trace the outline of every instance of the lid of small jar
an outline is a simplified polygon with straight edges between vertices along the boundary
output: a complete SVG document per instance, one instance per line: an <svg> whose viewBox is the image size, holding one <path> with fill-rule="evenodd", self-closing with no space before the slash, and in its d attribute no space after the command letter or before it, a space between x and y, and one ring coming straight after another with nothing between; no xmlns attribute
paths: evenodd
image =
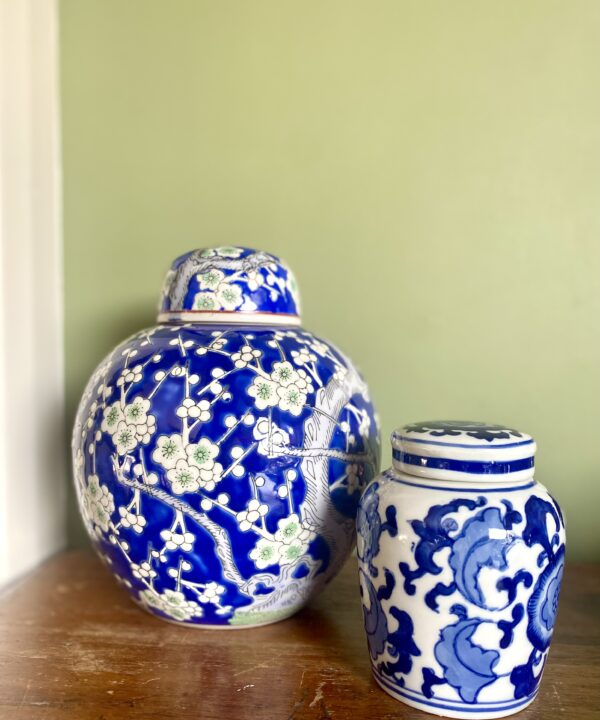
<svg viewBox="0 0 600 720"><path fill-rule="evenodd" d="M508 482L524 480L533 476L536 445L531 436L508 427L480 422L462 421L426 421L406 425L392 432L393 464L395 468L407 474L434 479L457 480L472 482Z"/></svg>
<svg viewBox="0 0 600 720"><path fill-rule="evenodd" d="M282 325L300 325L300 301L294 275L285 263L274 255L244 247L224 246L194 250L175 259L165 277L158 318L158 322L187 321L231 323L262 323Z"/></svg>

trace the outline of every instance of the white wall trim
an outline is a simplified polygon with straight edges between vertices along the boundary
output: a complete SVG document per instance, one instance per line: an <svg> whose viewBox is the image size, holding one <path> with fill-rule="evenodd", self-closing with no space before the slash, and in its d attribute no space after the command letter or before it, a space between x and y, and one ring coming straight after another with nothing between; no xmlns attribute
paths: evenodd
<svg viewBox="0 0 600 720"><path fill-rule="evenodd" d="M55 0L1 0L0 5L0 290L2 300L0 306L0 584L10 581L65 545L65 488L63 294L58 69L58 14Z"/></svg>

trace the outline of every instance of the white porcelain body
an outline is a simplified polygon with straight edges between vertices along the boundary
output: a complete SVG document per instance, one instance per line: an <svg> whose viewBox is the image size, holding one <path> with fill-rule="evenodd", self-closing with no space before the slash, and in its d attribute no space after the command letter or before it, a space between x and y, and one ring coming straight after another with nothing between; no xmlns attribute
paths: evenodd
<svg viewBox="0 0 600 720"><path fill-rule="evenodd" d="M564 562L565 534L561 511L546 489L532 479L510 483L485 480L479 483L424 479L390 469L374 479L362 496L358 519L358 551L363 609L374 678L385 691L405 703L434 714L460 718L496 718L523 710L535 697L547 655L555 617Z"/></svg>

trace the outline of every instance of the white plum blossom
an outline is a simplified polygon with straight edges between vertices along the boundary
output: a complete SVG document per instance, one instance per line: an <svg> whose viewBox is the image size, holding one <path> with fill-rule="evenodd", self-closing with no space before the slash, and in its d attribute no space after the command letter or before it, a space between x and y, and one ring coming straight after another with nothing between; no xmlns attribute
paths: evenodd
<svg viewBox="0 0 600 720"><path fill-rule="evenodd" d="M209 492L214 490L216 483L221 481L223 474L223 465L214 461L219 453L219 446L211 441L207 438L202 438L196 443L190 444L185 448L189 465L199 469L198 484L204 490Z"/></svg>
<svg viewBox="0 0 600 720"><path fill-rule="evenodd" d="M137 396L133 401L125 406L124 413L123 412L126 423L136 425L145 423L147 419L147 413L150 407L150 401L147 399L140 396Z"/></svg>
<svg viewBox="0 0 600 720"><path fill-rule="evenodd" d="M262 273L258 270L249 270L246 275L248 289L251 291L255 291L264 284L264 277Z"/></svg>
<svg viewBox="0 0 600 720"><path fill-rule="evenodd" d="M275 534L275 539L285 544L289 545L299 541L302 543L308 543L311 538L311 532L308 528L304 527L298 515L294 513L289 516L278 521L278 529Z"/></svg>
<svg viewBox="0 0 600 720"><path fill-rule="evenodd" d="M364 438L368 437L370 432L371 426L371 420L369 416L368 412L364 411L361 414L361 418L359 424L359 428L358 433Z"/></svg>
<svg viewBox="0 0 600 720"><path fill-rule="evenodd" d="M242 291L240 286L233 284L225 283L221 283L217 289L216 294L218 300L224 309L232 311L239 307L243 303Z"/></svg>
<svg viewBox="0 0 600 720"><path fill-rule="evenodd" d="M145 517L142 515L133 513L123 506L119 506L118 510L121 518L120 522L123 528L130 528L138 534L142 533L147 522Z"/></svg>
<svg viewBox="0 0 600 720"><path fill-rule="evenodd" d="M305 547L301 541L297 540L288 544L282 544L279 549L279 561L280 565L287 565L295 562L305 554Z"/></svg>
<svg viewBox="0 0 600 720"><path fill-rule="evenodd" d="M204 589L198 597L199 602L205 604L211 603L216 605L220 604L220 597L225 591L225 587L215 582L210 582L205 585Z"/></svg>
<svg viewBox="0 0 600 720"><path fill-rule="evenodd" d="M204 399L197 402L190 398L185 398L176 411L177 416L184 418L189 417L193 419L198 419L202 422L207 422L212 416L210 401Z"/></svg>
<svg viewBox="0 0 600 720"><path fill-rule="evenodd" d="M140 463L136 463L133 467L133 471L134 475L138 478L142 478L143 482L149 485L156 485L158 482L158 478L157 474L153 472L149 473L146 472L144 466Z"/></svg>
<svg viewBox="0 0 600 720"><path fill-rule="evenodd" d="M346 465L347 492L351 494L360 489L361 485L362 467L355 463L350 463Z"/></svg>
<svg viewBox="0 0 600 720"><path fill-rule="evenodd" d="M265 409L268 407L273 407L277 405L279 401L277 393L278 386L276 382L261 376L256 376L247 391L250 396L255 398L255 406L259 409Z"/></svg>
<svg viewBox="0 0 600 720"><path fill-rule="evenodd" d="M220 304L215 293L206 291L207 292L200 292L195 295L193 308L197 310L206 311L216 311L220 309Z"/></svg>
<svg viewBox="0 0 600 720"><path fill-rule="evenodd" d="M298 376L295 383L302 391L308 394L314 392L314 387L312 381L310 377L304 369L300 368L299 367L298 371Z"/></svg>
<svg viewBox="0 0 600 720"><path fill-rule="evenodd" d="M165 547L169 550L176 550L178 549L184 552L191 552L193 549L193 544L195 540L195 535L190 532L177 533L166 529L160 532L161 539L165 542Z"/></svg>
<svg viewBox="0 0 600 720"><path fill-rule="evenodd" d="M328 355L329 349L327 345L323 342L314 338L308 345L312 351L314 351L318 356L324 357Z"/></svg>
<svg viewBox="0 0 600 720"><path fill-rule="evenodd" d="M147 561L143 561L142 563L131 563L132 574L139 579L151 579L157 576L157 572L152 568L151 564Z"/></svg>
<svg viewBox="0 0 600 720"><path fill-rule="evenodd" d="M289 446L290 440L289 434L267 418L262 418L257 421L253 430L253 435L255 439L259 441L257 448L258 452L269 457L279 454L285 447Z"/></svg>
<svg viewBox="0 0 600 720"><path fill-rule="evenodd" d="M313 533L303 525L297 514L293 514L278 521L278 529L273 539L261 537L249 555L259 570L275 564L282 566L295 563L305 554L309 543L313 537Z"/></svg>
<svg viewBox="0 0 600 720"><path fill-rule="evenodd" d="M116 385L120 387L127 383L135 383L139 382L142 378L142 372L143 368L141 364L137 364L131 368L125 368L122 372L116 383Z"/></svg>
<svg viewBox="0 0 600 720"><path fill-rule="evenodd" d="M275 362L271 374L271 380L284 387L296 382L298 377L298 373L288 361L283 361L281 362Z"/></svg>
<svg viewBox="0 0 600 720"><path fill-rule="evenodd" d="M172 618L181 621L189 620L194 617L202 617L203 613L202 609L196 602L187 600L183 592L167 589L161 594L152 589L147 589L140 592L139 596L142 603L147 606L155 608Z"/></svg>
<svg viewBox="0 0 600 720"><path fill-rule="evenodd" d="M175 467L176 463L180 460L186 457L181 435L177 434L173 434L169 436L165 435L159 436L155 449L152 454L153 460L167 469L171 469Z"/></svg>
<svg viewBox="0 0 600 720"><path fill-rule="evenodd" d="M188 463L207 473L202 477L208 481L213 479L213 473L211 472L215 464L215 459L219 453L219 446L211 442L208 438L202 437L198 442L187 445L185 449Z"/></svg>
<svg viewBox="0 0 600 720"><path fill-rule="evenodd" d="M108 530L110 522L110 517L115 508L114 499L107 486L100 484L98 476L94 474L89 476L87 486L83 492L83 511L86 519L90 525L96 526L106 533Z"/></svg>
<svg viewBox="0 0 600 720"><path fill-rule="evenodd" d="M117 426L116 430L112 436L112 439L117 449L118 455L124 455L132 451L137 446L138 442L135 426L127 424L125 421L120 421Z"/></svg>
<svg viewBox="0 0 600 720"><path fill-rule="evenodd" d="M261 504L259 500L255 499L251 499L248 504L246 510L238 512L236 516L240 531L245 532L251 529L254 523L267 514L268 510L268 506L265 504Z"/></svg>
<svg viewBox="0 0 600 720"><path fill-rule="evenodd" d="M264 569L279 562L279 551L281 543L264 538L260 538L254 548L249 554L250 559L253 560L258 569Z"/></svg>
<svg viewBox="0 0 600 720"><path fill-rule="evenodd" d="M342 366L337 366L332 376L339 384L343 384L345 381L348 373L347 369Z"/></svg>
<svg viewBox="0 0 600 720"><path fill-rule="evenodd" d="M287 411L296 416L300 415L306 402L307 396L296 383L283 387L279 387L277 390L279 400L278 405L281 410Z"/></svg>
<svg viewBox="0 0 600 720"><path fill-rule="evenodd" d="M220 463L214 463L211 469L201 469L200 472L199 484L202 489L208 492L213 491L216 485L222 480L224 469Z"/></svg>
<svg viewBox="0 0 600 720"><path fill-rule="evenodd" d="M200 288L214 291L223 280L225 276L223 272L217 269L213 268L204 273L196 276L199 283Z"/></svg>
<svg viewBox="0 0 600 720"><path fill-rule="evenodd" d="M148 444L152 436L156 430L156 418L152 415L148 415L145 423L139 424L134 426L137 440L143 444Z"/></svg>
<svg viewBox="0 0 600 720"><path fill-rule="evenodd" d="M227 344L228 340L228 338L218 335L215 340L212 341L210 345L211 348L216 350L220 350Z"/></svg>
<svg viewBox="0 0 600 720"><path fill-rule="evenodd" d="M295 363L300 366L305 365L311 362L316 362L317 358L315 354L309 351L306 347L303 347L299 350L292 350L291 355Z"/></svg>
<svg viewBox="0 0 600 720"><path fill-rule="evenodd" d="M179 459L176 464L175 467L167 471L167 478L171 484L173 493L180 494L195 492L200 486L199 480L200 470L196 467L187 463L185 459Z"/></svg>
<svg viewBox="0 0 600 720"><path fill-rule="evenodd" d="M101 429L103 432L114 433L119 422L123 420L124 417L120 402L115 402L105 408L103 414L103 419L101 425Z"/></svg>
<svg viewBox="0 0 600 720"><path fill-rule="evenodd" d="M231 359L234 363L235 367L241 369L252 363L257 359L262 356L262 351L253 348L245 343L239 351L232 354Z"/></svg>
<svg viewBox="0 0 600 720"><path fill-rule="evenodd" d="M85 459L82 452L81 448L78 448L75 454L74 459L74 473L76 481L78 486L83 486L85 482Z"/></svg>
<svg viewBox="0 0 600 720"><path fill-rule="evenodd" d="M128 425L133 427L137 441L147 445L156 429L156 418L152 415L147 415L150 408L150 400L138 396L130 403L126 405L123 412L124 420Z"/></svg>
<svg viewBox="0 0 600 720"><path fill-rule="evenodd" d="M297 371L288 361L275 362L269 378L258 375L254 378L252 385L248 388L248 394L255 398L255 405L259 410L278 405L281 410L287 411L294 415L299 415L302 411L307 399L307 393L312 391L313 387L305 371L301 369Z"/></svg>

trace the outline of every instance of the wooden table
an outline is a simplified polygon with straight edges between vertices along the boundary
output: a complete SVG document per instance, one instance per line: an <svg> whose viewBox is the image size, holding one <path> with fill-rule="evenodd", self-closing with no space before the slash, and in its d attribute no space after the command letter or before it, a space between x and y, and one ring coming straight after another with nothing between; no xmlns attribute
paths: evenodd
<svg viewBox="0 0 600 720"><path fill-rule="evenodd" d="M80 551L58 555L4 594L0 601L0 718L13 720L172 720L223 720L340 719L433 718L399 703L380 690L371 678L356 584L355 561L352 557L340 575L310 607L287 621L256 629L217 631L181 628L155 619L135 606L90 552ZM555 638L537 702L518 715L519 719L583 720L600 717L600 566L568 566Z"/></svg>

